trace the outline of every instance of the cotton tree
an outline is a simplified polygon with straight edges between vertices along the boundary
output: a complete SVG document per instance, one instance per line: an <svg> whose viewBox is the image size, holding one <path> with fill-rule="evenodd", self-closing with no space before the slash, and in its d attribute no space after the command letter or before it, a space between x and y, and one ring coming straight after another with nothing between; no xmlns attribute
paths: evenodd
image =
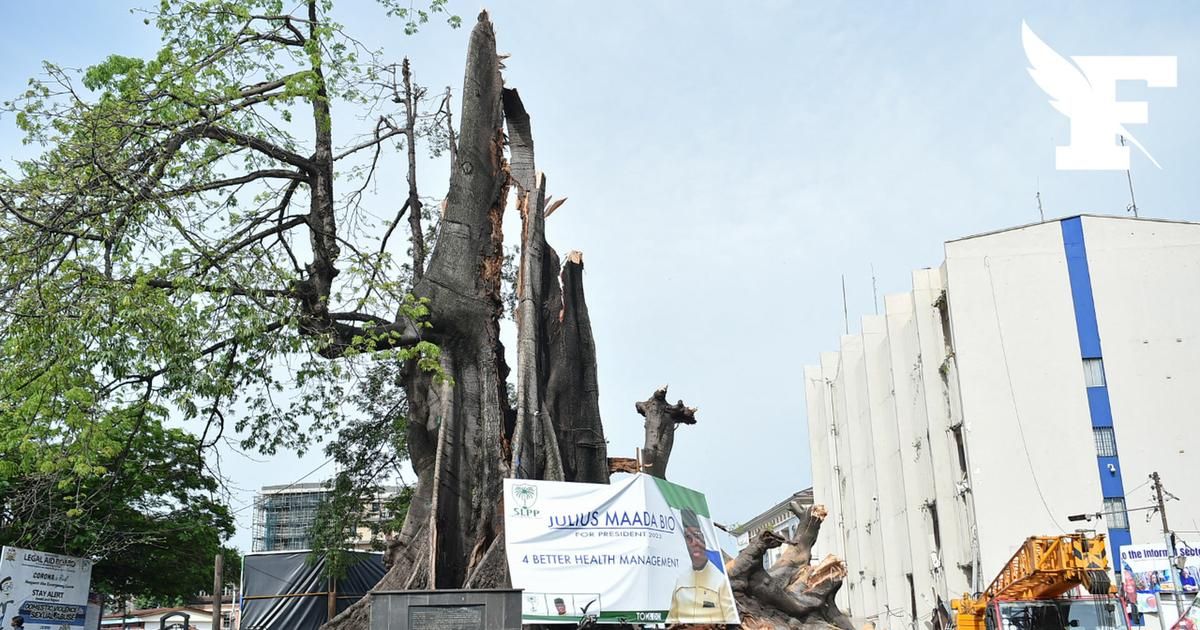
<svg viewBox="0 0 1200 630"><path fill-rule="evenodd" d="M449 94L434 96L414 84L408 62L392 64L343 33L328 3L310 0L293 13L276 1L166 3L149 18L163 34L163 48L151 59L112 57L80 74L50 64L24 95L6 105L40 154L19 164L0 181L5 388L8 404L20 406L63 481L120 476L109 464L141 431L172 421L188 422L198 439L186 447L197 469L212 474L212 450L224 439L267 453L308 447L325 432L340 431L377 454L335 443L332 453L359 465L360 482L406 456L418 477L395 558L408 586L443 587L504 581L499 488L505 475L606 481L608 468L598 408L592 339L581 287L582 257L573 253L564 271L541 231L545 215L554 209L534 168L529 122L516 92L504 90L490 23L483 16L473 32L459 122L452 119ZM507 280L502 228L510 189L522 219L521 282L515 287L520 353L515 410L509 400L509 368L498 336ZM451 174L443 210L417 193L416 144L450 152ZM366 194L389 152L406 157L407 194L380 201ZM336 107L371 115L365 130L336 131ZM105 509L93 496L75 493L72 516ZM350 405L365 412L348 418Z"/></svg>
<svg viewBox="0 0 1200 630"><path fill-rule="evenodd" d="M406 458L416 474L402 528L388 543L383 590L508 586L501 487L504 477L607 483L611 469L639 471L638 462L609 460L599 410L594 341L582 285L583 255L570 251L563 261L545 239L545 222L558 207L535 163L532 120L516 90L504 86L492 24L484 12L472 26L461 93L432 94L413 83L411 66L366 49L332 21L329 2L310 0L291 13L279 2L210 0L163 6L149 18L163 34L163 49L152 59L113 57L79 74L49 64L44 78L7 106L39 152L0 179L0 317L5 323L0 370L7 427L29 438L0 443L29 462L17 476L45 475L62 494L63 518L84 519L123 499L72 489L120 483L139 437L174 422L188 422L193 433L163 455L138 451L148 465L176 461L207 481L217 475L212 455L218 443L231 440L264 453L305 449L327 433L338 433L328 450L345 468L335 484L343 497L324 511L353 513L354 496ZM740 605L760 619L795 627L845 621L831 601L845 569L836 560L810 573L807 556L787 555L788 565L763 573L761 555L780 540L765 539L730 567ZM647 473L664 476L678 425L695 423L695 409L666 403L665 388L635 407L646 419ZM417 144L449 157L449 188L431 200L416 191ZM367 193L395 153L403 157L406 191L381 200ZM437 0L423 14L382 2L408 32L443 9ZM507 310L517 320L516 366L508 366L499 328ZM366 599L330 622L331 629L367 628ZM513 270L503 246L506 220L519 219L520 250ZM198 492L176 492L156 510L181 510L208 500ZM316 532L326 543L335 544L348 525L326 522ZM367 120L366 129L341 130L342 110Z"/></svg>

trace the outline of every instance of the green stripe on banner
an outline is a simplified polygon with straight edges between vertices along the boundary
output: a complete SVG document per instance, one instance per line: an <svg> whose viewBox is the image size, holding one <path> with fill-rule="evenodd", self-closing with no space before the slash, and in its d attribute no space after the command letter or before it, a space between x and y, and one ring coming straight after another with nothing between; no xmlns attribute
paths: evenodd
<svg viewBox="0 0 1200 630"><path fill-rule="evenodd" d="M704 495L688 488L680 486L656 477L652 477L668 505L676 509L689 508L699 516L711 520L707 503Z"/></svg>

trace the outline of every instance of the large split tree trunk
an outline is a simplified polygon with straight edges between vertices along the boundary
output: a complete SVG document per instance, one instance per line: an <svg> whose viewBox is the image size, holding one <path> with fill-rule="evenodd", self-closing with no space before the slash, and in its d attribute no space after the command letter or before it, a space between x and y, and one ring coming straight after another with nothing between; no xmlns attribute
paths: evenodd
<svg viewBox="0 0 1200 630"><path fill-rule="evenodd" d="M507 477L608 482L608 462L598 403L594 347L582 285L582 256L572 252L560 278L558 254L545 242L546 179L535 171L529 118L516 92L504 89L492 25L484 12L471 33L464 83L457 154L438 238L423 277L415 284L414 295L430 300L430 336L440 345L442 374L430 374L410 366L404 383L409 403L408 446L418 482L402 531L389 545L386 561L390 569L374 590L505 587L509 582L503 542L502 480ZM508 404L506 382L509 371L500 342L502 235L505 200L514 182L522 221L522 250L518 288L518 385L517 410ZM326 630L365 630L370 622L365 598L326 624ZM505 158L505 115L511 140L511 162Z"/></svg>
<svg viewBox="0 0 1200 630"><path fill-rule="evenodd" d="M441 348L439 375L408 366L404 383L409 404L408 446L418 481L403 530L388 546L388 572L374 590L478 588L509 586L503 534L502 479L509 477L607 483L611 469L638 470L637 462L609 460L599 411L595 347L582 285L582 255L571 251L564 266L545 238L545 217L562 203L548 204L545 177L536 171L529 115L516 91L504 89L492 25L483 12L471 35L462 98L461 128L441 230L425 271L413 289L416 296L430 300L430 336ZM785 541L766 531L727 566L728 573L746 628L852 628L832 601L846 572L843 562L832 557L812 566L810 551L825 511L819 506L806 510L793 506L802 526L779 561L768 571L761 566L764 553ZM509 371L500 341L502 230L506 197L514 184L521 220L521 256L517 286L517 409L508 403L506 381ZM664 478L678 424L695 424L695 408L667 403L665 386L635 408L647 421L642 471ZM369 626L369 599L363 599L325 625L326 630L366 630ZM506 159L506 121L511 159Z"/></svg>

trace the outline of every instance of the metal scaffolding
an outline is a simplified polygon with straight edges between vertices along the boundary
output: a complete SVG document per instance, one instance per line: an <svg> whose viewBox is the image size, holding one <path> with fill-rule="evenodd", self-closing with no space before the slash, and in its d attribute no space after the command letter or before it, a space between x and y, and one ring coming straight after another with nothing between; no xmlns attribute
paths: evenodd
<svg viewBox="0 0 1200 630"><path fill-rule="evenodd" d="M302 483L296 484L263 487L254 499L254 514L252 524L252 548L253 552L304 550L311 549L311 529L315 521L320 504L332 492L326 483ZM362 522L355 536L347 541L353 549L364 550L370 549L373 535L371 527L391 518L385 503L400 491L399 487L388 486L381 489L377 495L368 499L362 507Z"/></svg>
<svg viewBox="0 0 1200 630"><path fill-rule="evenodd" d="M319 505L329 491L323 483L305 483L281 486L266 486L255 496L253 526L253 552L309 549L311 545L310 530L315 520Z"/></svg>

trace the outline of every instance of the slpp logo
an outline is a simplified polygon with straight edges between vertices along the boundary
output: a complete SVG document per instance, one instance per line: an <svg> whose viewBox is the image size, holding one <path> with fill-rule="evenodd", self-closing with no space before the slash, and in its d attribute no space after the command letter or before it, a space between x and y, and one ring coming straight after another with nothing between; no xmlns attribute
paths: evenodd
<svg viewBox="0 0 1200 630"><path fill-rule="evenodd" d="M538 489L535 485L521 484L512 486L511 493L514 505L513 511L513 515L517 517L530 518L536 518L541 512L533 507L537 500Z"/></svg>
<svg viewBox="0 0 1200 630"><path fill-rule="evenodd" d="M1072 56L1069 61L1040 39L1023 20L1022 25L1022 43L1030 66L1029 73L1038 86L1050 96L1051 106L1070 119L1070 145L1056 147L1056 169L1061 170L1127 170L1130 166L1130 147L1118 142L1118 136L1125 138L1140 150L1157 167L1162 168L1145 147L1125 128L1124 124L1144 124L1148 122L1148 104L1140 101L1118 101L1116 97L1117 81L1144 81L1148 87L1175 87L1177 83L1177 58L1173 56Z"/></svg>

